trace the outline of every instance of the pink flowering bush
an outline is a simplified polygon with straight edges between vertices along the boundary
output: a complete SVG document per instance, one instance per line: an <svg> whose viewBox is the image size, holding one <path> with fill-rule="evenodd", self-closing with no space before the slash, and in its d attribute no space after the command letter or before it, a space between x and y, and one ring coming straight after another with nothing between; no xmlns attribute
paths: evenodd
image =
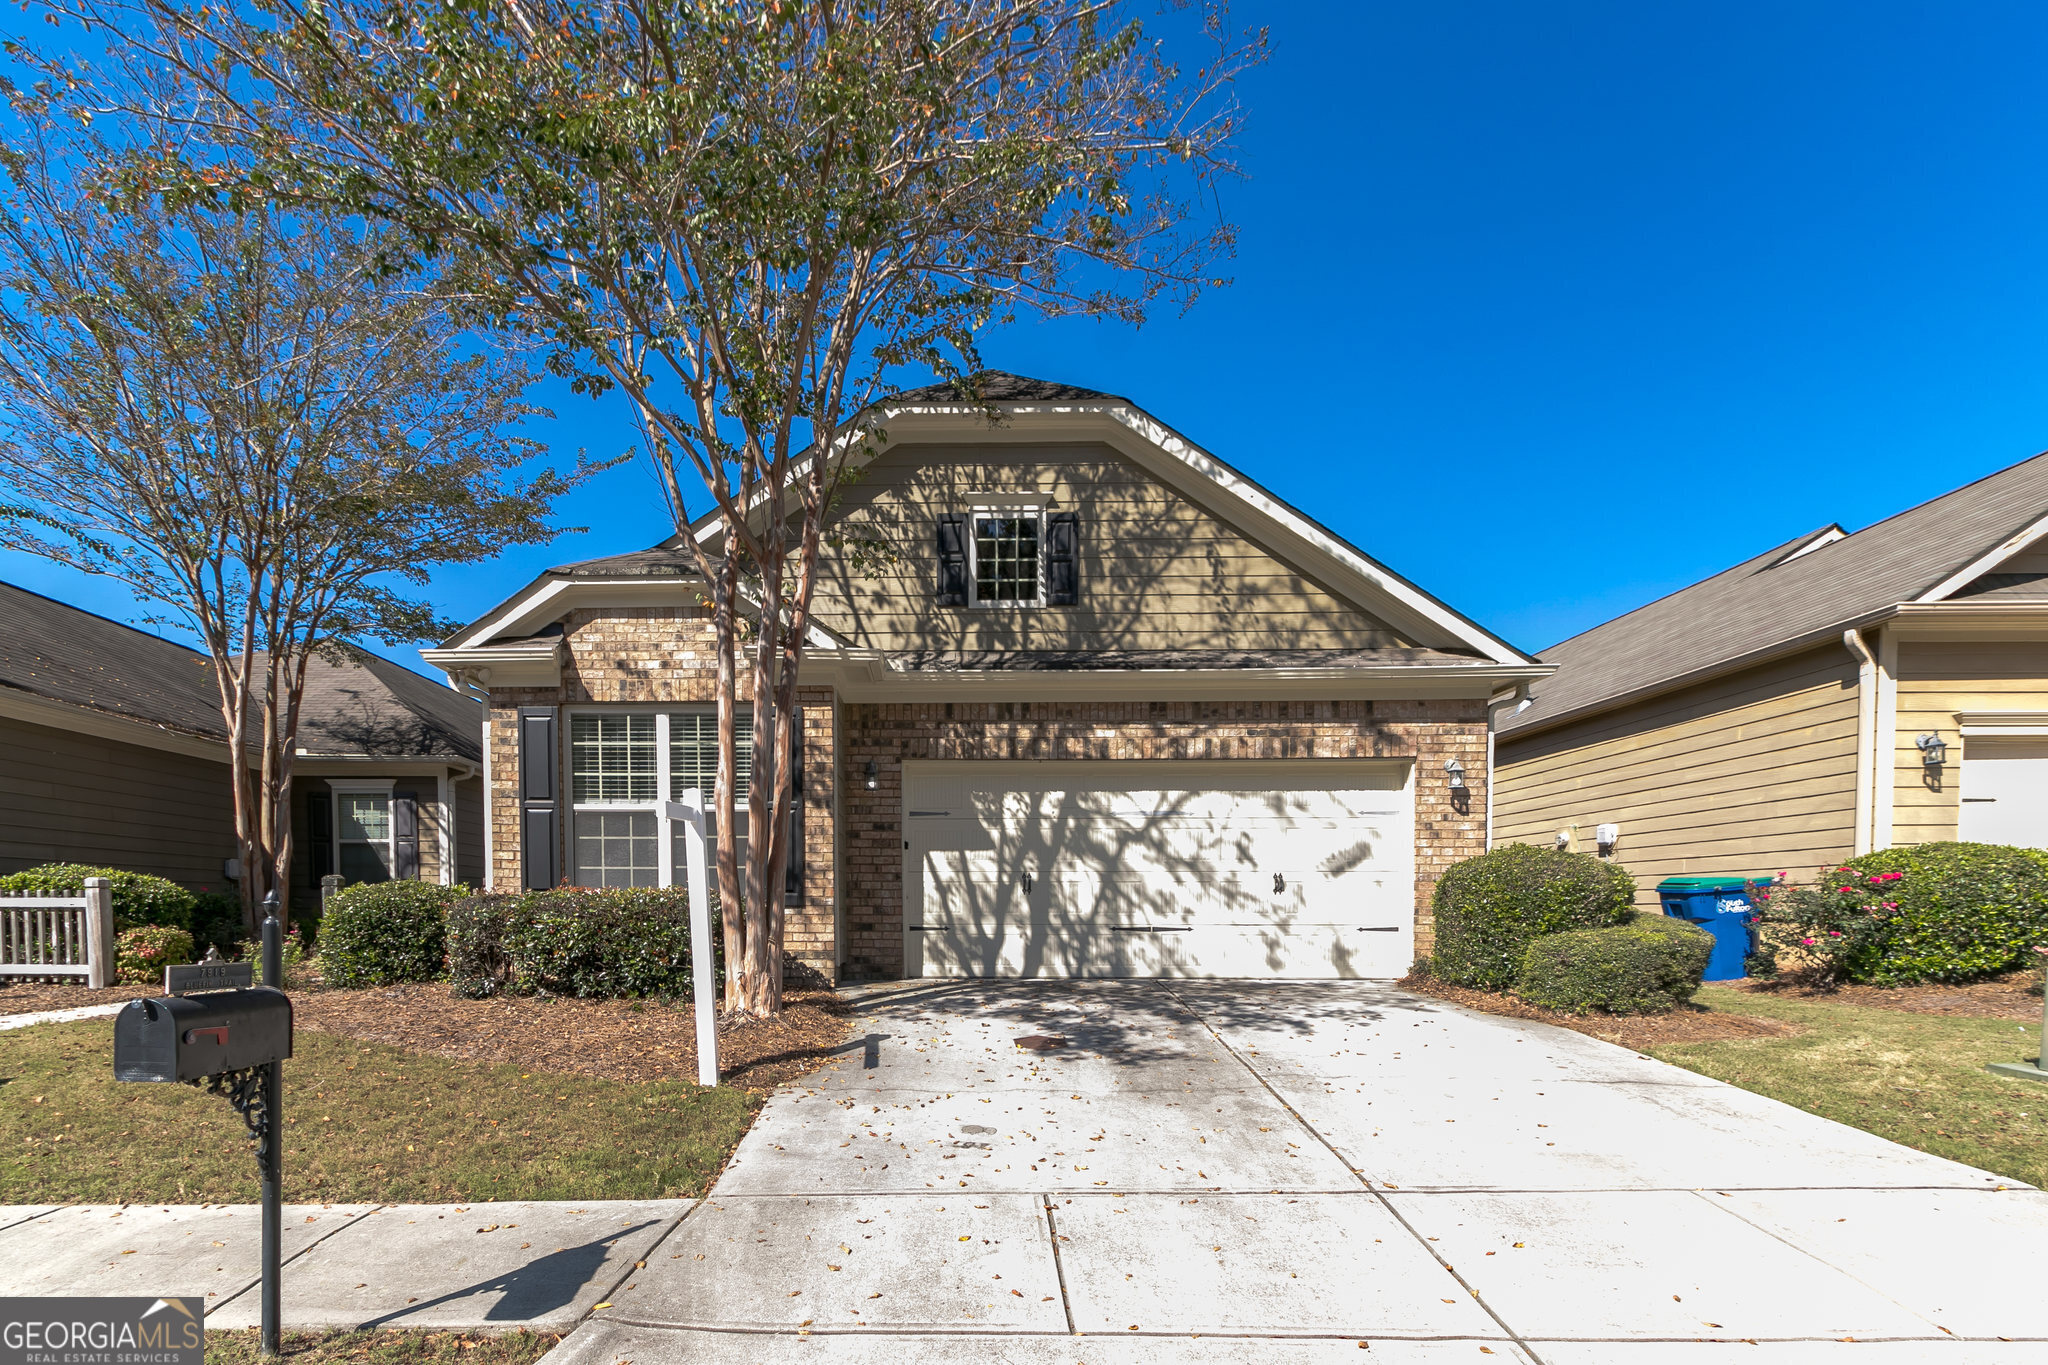
<svg viewBox="0 0 2048 1365"><path fill-rule="evenodd" d="M1879 851L1821 871L1809 886L1772 888L1760 906L1760 934L1771 957L1797 964L1803 974L1825 979L1884 985L1965 981L2011 969L2030 957L2029 949L2048 935L2048 867L2036 851L2004 846L1946 842Z"/></svg>
<svg viewBox="0 0 2048 1365"><path fill-rule="evenodd" d="M121 985L162 984L164 967L193 962L193 940L186 929L157 925L147 925L123 931L116 935L116 978Z"/></svg>

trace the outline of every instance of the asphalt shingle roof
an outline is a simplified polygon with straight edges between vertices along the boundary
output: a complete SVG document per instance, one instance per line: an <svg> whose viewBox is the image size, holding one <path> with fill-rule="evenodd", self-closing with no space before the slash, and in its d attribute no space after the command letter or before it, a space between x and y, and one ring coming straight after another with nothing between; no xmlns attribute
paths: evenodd
<svg viewBox="0 0 2048 1365"><path fill-rule="evenodd" d="M1792 553L1822 532L1801 537L1556 645L1539 656L1560 671L1530 687L1536 703L1505 719L1499 729L1503 735L1526 731L1687 680L1704 678L1753 657L1836 634L1899 603L1914 600L2048 512L2048 454L2034 457L1801 555Z"/></svg>
<svg viewBox="0 0 2048 1365"><path fill-rule="evenodd" d="M225 744L226 732L208 659L194 650L9 584L0 583L0 685L55 701L139 720ZM342 664L316 656L310 665L302 705L299 747L311 754L479 762L482 709L478 702L368 652L351 651L353 662Z"/></svg>

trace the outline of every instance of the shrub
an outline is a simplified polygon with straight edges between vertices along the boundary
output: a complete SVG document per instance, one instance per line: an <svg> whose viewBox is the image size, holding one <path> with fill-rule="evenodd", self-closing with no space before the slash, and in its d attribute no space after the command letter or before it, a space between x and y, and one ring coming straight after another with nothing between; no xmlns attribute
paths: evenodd
<svg viewBox="0 0 2048 1365"><path fill-rule="evenodd" d="M190 925L196 951L203 953L207 947L216 947L226 954L233 951L245 932L241 897L202 889L195 896Z"/></svg>
<svg viewBox="0 0 2048 1365"><path fill-rule="evenodd" d="M1439 881L1434 896L1435 941L1430 968L1437 978L1460 985L1503 990L1516 980L1527 944L1541 935L1621 923L1631 912L1636 883L1626 869L1593 856L1531 845L1505 845L1452 866Z"/></svg>
<svg viewBox="0 0 2048 1365"><path fill-rule="evenodd" d="M192 936L185 929L171 926L148 925L128 929L116 935L116 975L118 983L127 985L162 984L164 967L189 963L194 960Z"/></svg>
<svg viewBox="0 0 2048 1365"><path fill-rule="evenodd" d="M1515 987L1516 993L1530 1003L1569 1013L1639 1014L1665 1012L1690 999L1699 986L1715 942L1711 935L1684 921L1655 913L1636 912L1623 924L1551 934L1537 938L1527 945Z"/></svg>
<svg viewBox="0 0 2048 1365"><path fill-rule="evenodd" d="M107 868L62 863L49 864L0 877L0 896L82 896L87 877L104 877L110 880L116 932L147 926L190 928L196 897L194 893L164 878Z"/></svg>
<svg viewBox="0 0 2048 1365"><path fill-rule="evenodd" d="M442 976L446 951L446 921L448 906L470 895L466 887L404 880L346 886L333 897L322 920L320 959L323 979L330 986L354 988L429 981Z"/></svg>
<svg viewBox="0 0 2048 1365"><path fill-rule="evenodd" d="M1774 954L1801 961L1812 976L1887 986L1968 980L2020 966L2033 945L2048 940L2048 867L2036 850L1988 844L1944 842L1877 851L1823 871L1812 886L1781 888L1772 893L1763 913L1762 932Z"/></svg>
<svg viewBox="0 0 2048 1365"><path fill-rule="evenodd" d="M448 918L448 957L453 993L470 999L503 994L552 994L585 998L680 997L692 990L687 893L682 888L563 889L513 895L473 896L450 907Z"/></svg>

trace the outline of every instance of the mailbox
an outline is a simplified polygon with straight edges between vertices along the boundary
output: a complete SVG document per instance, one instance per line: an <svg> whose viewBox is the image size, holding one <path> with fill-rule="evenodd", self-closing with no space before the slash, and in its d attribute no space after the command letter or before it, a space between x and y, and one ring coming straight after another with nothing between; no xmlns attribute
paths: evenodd
<svg viewBox="0 0 2048 1365"><path fill-rule="evenodd" d="M114 1044L115 1080L138 1082L186 1082L292 1057L292 1011L289 996L275 989L255 988L214 992L193 996L170 996L132 1000L117 1014Z"/></svg>

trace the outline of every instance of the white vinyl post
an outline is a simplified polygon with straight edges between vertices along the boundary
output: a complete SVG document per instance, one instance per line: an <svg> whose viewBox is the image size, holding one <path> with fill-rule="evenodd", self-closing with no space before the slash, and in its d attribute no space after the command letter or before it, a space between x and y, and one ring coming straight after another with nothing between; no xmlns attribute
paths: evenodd
<svg viewBox="0 0 2048 1365"><path fill-rule="evenodd" d="M89 877L84 880L84 894L86 902L86 931L88 954L88 986L95 989L110 987L114 982L114 943L111 881L102 877Z"/></svg>
<svg viewBox="0 0 2048 1365"><path fill-rule="evenodd" d="M719 1080L717 1052L715 1001L716 994L714 925L709 910L706 824L702 789L692 788L681 793L681 800L668 803L668 816L686 824L686 883L690 906L690 926L699 1082L704 1087L715 1087Z"/></svg>

